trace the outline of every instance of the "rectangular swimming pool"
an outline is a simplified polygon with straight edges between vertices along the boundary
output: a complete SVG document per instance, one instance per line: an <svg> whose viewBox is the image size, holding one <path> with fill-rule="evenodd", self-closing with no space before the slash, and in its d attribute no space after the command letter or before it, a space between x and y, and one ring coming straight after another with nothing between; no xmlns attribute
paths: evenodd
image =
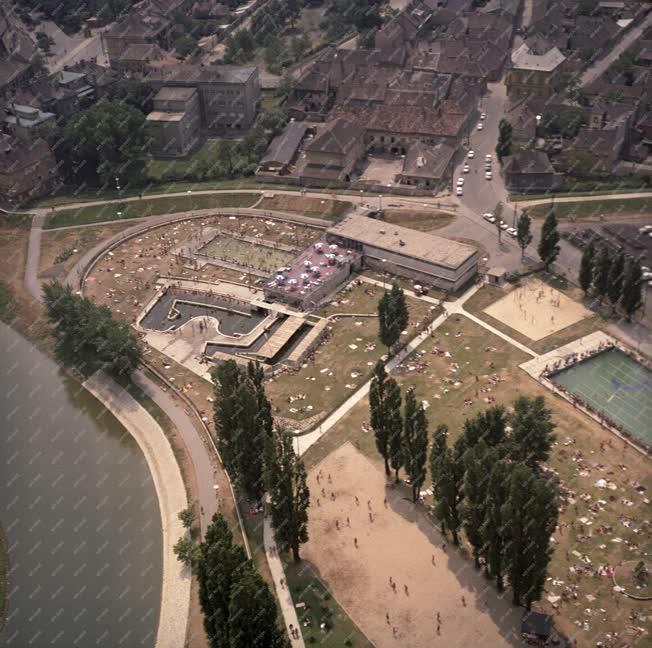
<svg viewBox="0 0 652 648"><path fill-rule="evenodd" d="M648 446L652 446L652 371L647 368L620 350L610 349L549 376L553 382L579 398L594 409L602 413L634 437L640 439Z"/></svg>

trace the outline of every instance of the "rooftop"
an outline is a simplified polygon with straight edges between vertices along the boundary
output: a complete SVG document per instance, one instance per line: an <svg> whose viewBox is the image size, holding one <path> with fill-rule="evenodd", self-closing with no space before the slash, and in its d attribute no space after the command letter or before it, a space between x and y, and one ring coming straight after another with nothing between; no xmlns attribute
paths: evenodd
<svg viewBox="0 0 652 648"><path fill-rule="evenodd" d="M307 125L303 122L290 122L286 127L283 132L274 138L270 144L264 156L261 160L261 164L269 162L278 162L284 164L289 164L294 156L307 130Z"/></svg>
<svg viewBox="0 0 652 648"><path fill-rule="evenodd" d="M146 120L150 122L154 121L165 122L174 122L181 121L186 113L180 112L169 112L155 111L150 113L146 116Z"/></svg>
<svg viewBox="0 0 652 648"><path fill-rule="evenodd" d="M197 92L195 88L177 87L162 87L155 96L153 100L188 100Z"/></svg>
<svg viewBox="0 0 652 648"><path fill-rule="evenodd" d="M332 153L342 155L346 154L356 142L362 134L360 128L355 124L343 119L337 119L326 127L305 149L309 152Z"/></svg>
<svg viewBox="0 0 652 648"><path fill-rule="evenodd" d="M351 214L339 223L327 230L331 234L355 240L361 243L425 261L455 270L478 252L474 247L430 234L383 222L378 220L355 214Z"/></svg>
<svg viewBox="0 0 652 648"><path fill-rule="evenodd" d="M211 65L207 66L187 64L179 64L158 68L152 68L146 77L145 81L160 81L164 83L180 83L184 84L203 83L220 83L245 84L257 70L257 66L245 66Z"/></svg>
<svg viewBox="0 0 652 648"><path fill-rule="evenodd" d="M527 44L523 43L519 48L512 53L512 63L514 68L528 70L553 71L565 61L565 57L557 47L553 47L546 53L542 55L533 54Z"/></svg>
<svg viewBox="0 0 652 648"><path fill-rule="evenodd" d="M547 154L541 151L527 150L508 157L504 166L504 172L512 174L540 174L544 173L548 174L555 173Z"/></svg>
<svg viewBox="0 0 652 648"><path fill-rule="evenodd" d="M410 146L405 157L402 174L405 176L413 177L432 178L439 179L443 177L455 152L455 148L443 143L439 143L433 146L427 145L420 142Z"/></svg>

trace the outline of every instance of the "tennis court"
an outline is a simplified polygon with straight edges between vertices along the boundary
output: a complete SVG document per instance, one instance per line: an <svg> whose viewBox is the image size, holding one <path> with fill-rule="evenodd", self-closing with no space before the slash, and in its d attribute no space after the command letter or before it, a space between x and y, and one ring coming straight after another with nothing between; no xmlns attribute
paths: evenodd
<svg viewBox="0 0 652 648"><path fill-rule="evenodd" d="M618 349L610 349L555 374L551 379L557 384L578 397L595 409L602 412L609 418L637 438L652 446L652 371Z"/></svg>

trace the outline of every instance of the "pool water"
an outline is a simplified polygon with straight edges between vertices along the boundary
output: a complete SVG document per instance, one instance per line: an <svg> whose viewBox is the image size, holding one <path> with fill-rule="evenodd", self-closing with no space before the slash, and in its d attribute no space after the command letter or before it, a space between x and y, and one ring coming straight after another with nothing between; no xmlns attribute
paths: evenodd
<svg viewBox="0 0 652 648"><path fill-rule="evenodd" d="M601 412L633 436L652 446L652 372L634 359L618 349L611 349L563 370L551 376L552 381L578 397L594 409Z"/></svg>

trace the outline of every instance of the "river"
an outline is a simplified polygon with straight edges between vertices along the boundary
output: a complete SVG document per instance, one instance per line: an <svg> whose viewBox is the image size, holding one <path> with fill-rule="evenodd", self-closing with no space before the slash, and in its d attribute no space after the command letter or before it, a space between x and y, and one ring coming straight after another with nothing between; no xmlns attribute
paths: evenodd
<svg viewBox="0 0 652 648"><path fill-rule="evenodd" d="M138 445L112 415L76 382L62 373L57 364L4 324L0 324L0 346L4 355L0 377L0 523L6 532L10 561L8 620L0 635L0 648L103 646L149 648L154 646L159 616L162 579L162 543L161 520L155 488L146 463Z"/></svg>

